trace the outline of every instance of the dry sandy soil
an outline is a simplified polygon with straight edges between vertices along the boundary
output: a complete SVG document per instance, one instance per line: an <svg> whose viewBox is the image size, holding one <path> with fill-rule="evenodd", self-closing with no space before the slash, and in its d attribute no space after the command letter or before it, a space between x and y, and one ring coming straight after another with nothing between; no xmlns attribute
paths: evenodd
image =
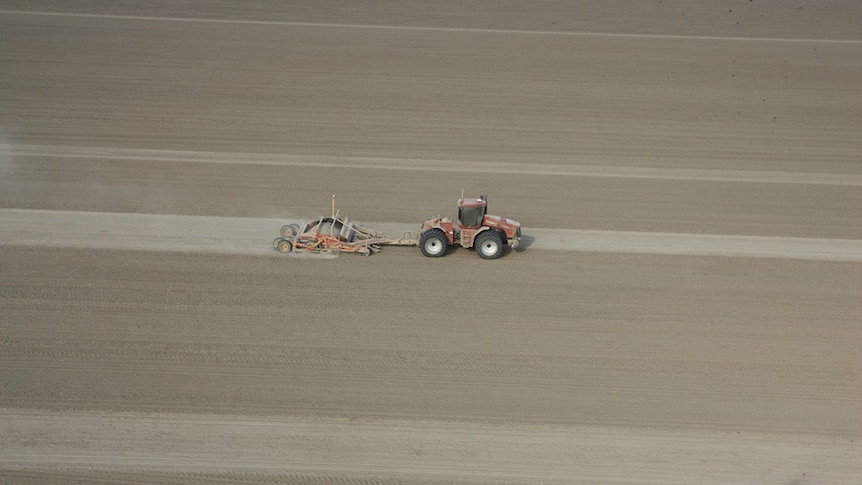
<svg viewBox="0 0 862 485"><path fill-rule="evenodd" d="M862 476L862 204L862 4L853 1L357 2L121 2L0 0L0 483L306 483L373 484L502 483L698 483L857 484ZM440 259L423 258L415 248L387 248L375 257L291 258L267 247L283 223L327 213L331 193L349 216L392 232L414 229L428 215L450 214L461 191L490 194L492 212L519 220L525 225L525 246L491 262L461 248Z"/></svg>

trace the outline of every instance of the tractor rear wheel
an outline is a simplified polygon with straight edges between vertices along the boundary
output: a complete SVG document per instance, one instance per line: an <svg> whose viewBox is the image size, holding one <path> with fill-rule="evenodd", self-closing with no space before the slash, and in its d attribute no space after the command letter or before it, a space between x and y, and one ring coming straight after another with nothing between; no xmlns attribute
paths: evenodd
<svg viewBox="0 0 862 485"><path fill-rule="evenodd" d="M440 257L444 256L448 245L448 241L444 232L439 229L431 229L421 234L420 239L420 248L423 254L427 257Z"/></svg>
<svg viewBox="0 0 862 485"><path fill-rule="evenodd" d="M503 241L501 236L496 230L488 230L478 235L474 244L474 247L482 259L497 259L502 255L503 249Z"/></svg>

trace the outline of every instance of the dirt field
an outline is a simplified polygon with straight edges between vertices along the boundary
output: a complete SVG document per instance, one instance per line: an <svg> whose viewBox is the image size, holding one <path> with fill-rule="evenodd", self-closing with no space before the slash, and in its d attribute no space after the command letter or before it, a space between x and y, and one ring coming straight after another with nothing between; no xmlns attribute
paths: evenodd
<svg viewBox="0 0 862 485"><path fill-rule="evenodd" d="M152 2L0 1L0 483L210 483L407 484L480 483L682 483L857 484L862 473L862 143L862 8L858 2L711 1L501 2ZM460 191L489 194L491 211L524 223L524 247L492 262L459 248L441 259L423 258L417 248L388 248L373 257L308 258L277 254L268 246L282 224L327 213L332 193L348 216L398 235L434 214L452 215Z"/></svg>

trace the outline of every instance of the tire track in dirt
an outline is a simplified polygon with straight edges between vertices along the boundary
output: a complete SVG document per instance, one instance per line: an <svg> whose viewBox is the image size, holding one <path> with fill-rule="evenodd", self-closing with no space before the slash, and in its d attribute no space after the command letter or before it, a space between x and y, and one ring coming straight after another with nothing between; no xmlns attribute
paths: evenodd
<svg viewBox="0 0 862 485"><path fill-rule="evenodd" d="M199 479L230 480L231 476L250 483L271 483L283 478L352 485L375 485L393 483L473 482L492 483L594 483L598 478L626 483L724 483L726 475L742 475L759 483L781 483L798 476L831 483L846 483L860 468L855 459L859 447L852 440L816 435L780 435L624 427L560 426L450 422L388 418L357 421L343 418L168 414L60 412L1 409L0 433L5 439L5 455L0 461L0 471L35 476L60 477L99 472L101 477L134 473L134 477L162 478L167 483L196 483ZM77 438L69 441L52 439L45 429ZM672 465L667 456L680 460Z"/></svg>
<svg viewBox="0 0 862 485"><path fill-rule="evenodd" d="M338 476L328 473L322 474L245 471L208 472L204 471L169 471L146 468L123 467L121 469L98 466L75 467L70 465L48 467L12 466L4 468L0 467L0 476L14 480L19 485L31 483L42 485L60 484L65 485L80 484L84 485L121 483L126 484L205 485L221 483L230 484L268 485L273 484L315 485L451 485L452 480L443 478L437 479L431 478L411 479L405 476L394 478L386 478L367 476ZM517 482L495 481L501 485Z"/></svg>
<svg viewBox="0 0 862 485"><path fill-rule="evenodd" d="M118 249L159 251L203 252L281 256L272 250L271 241L277 236L280 226L289 223L303 223L309 219L291 218L281 219L106 213L37 210L0 209L0 245ZM861 240L666 233L530 228L525 226L521 249L550 250L742 257L862 262L862 244ZM381 223L366 224L394 237L418 233L416 224Z"/></svg>
<svg viewBox="0 0 862 485"><path fill-rule="evenodd" d="M683 41L769 43L853 44L861 44L862 40L853 39L802 37L779 37L712 35L703 34L697 35L658 33L580 31L545 29L528 29L476 27L449 27L443 26L330 22L239 18L216 18L204 16L177 16L171 17L158 15L157 10L147 14L116 14L64 11L14 10L0 10L0 15L58 17L120 21L202 24L227 24L257 26L302 27L323 29L377 30L435 32L443 34L452 33L473 33L477 34L601 38L678 40ZM410 17L415 17L415 12L411 10Z"/></svg>
<svg viewBox="0 0 862 485"><path fill-rule="evenodd" d="M428 172L539 175L558 177L600 177L703 181L862 186L862 173L829 173L745 170L675 168L534 163L486 162L454 160L301 155L181 151L142 149L30 145L0 145L0 155L20 157L108 159L147 162L202 163L248 165L271 165L325 168L355 168Z"/></svg>

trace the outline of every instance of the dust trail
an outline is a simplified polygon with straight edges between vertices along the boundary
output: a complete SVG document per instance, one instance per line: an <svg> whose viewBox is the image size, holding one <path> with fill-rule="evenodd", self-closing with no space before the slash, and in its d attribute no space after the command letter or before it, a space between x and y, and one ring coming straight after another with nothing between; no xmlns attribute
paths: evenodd
<svg viewBox="0 0 862 485"><path fill-rule="evenodd" d="M0 244L38 246L192 252L216 252L246 254L273 254L272 243L282 224L298 221L247 218L162 215L3 209L0 213Z"/></svg>
<svg viewBox="0 0 862 485"><path fill-rule="evenodd" d="M10 209L0 209L0 245L66 247L191 252L208 252L283 256L273 250L273 242L283 224L307 222L307 219L281 219L83 212ZM691 234L532 228L525 227L522 247L518 251L546 250L740 257L862 262L862 240ZM383 223L366 224L393 237L416 232L418 224Z"/></svg>

